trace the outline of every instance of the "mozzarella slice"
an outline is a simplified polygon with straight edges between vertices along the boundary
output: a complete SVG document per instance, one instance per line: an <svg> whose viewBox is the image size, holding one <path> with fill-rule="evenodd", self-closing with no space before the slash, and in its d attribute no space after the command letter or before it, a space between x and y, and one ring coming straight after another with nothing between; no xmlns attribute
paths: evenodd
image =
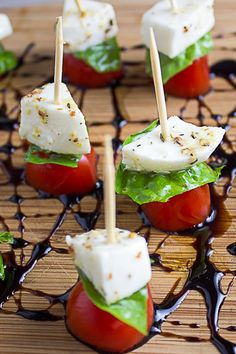
<svg viewBox="0 0 236 354"><path fill-rule="evenodd" d="M5 14L0 14L0 40L1 40L6 37L12 34L13 33L13 29L12 28L11 23L7 15Z"/></svg>
<svg viewBox="0 0 236 354"><path fill-rule="evenodd" d="M63 28L64 40L66 43L65 49L70 52L83 51L90 47L101 43L117 35L118 29L116 17L114 9L110 4L101 2L85 0L81 0L81 6L84 12L81 17L75 0L65 0L63 15Z"/></svg>
<svg viewBox="0 0 236 354"><path fill-rule="evenodd" d="M113 244L109 244L107 240L107 234L106 230L94 230L84 234L78 235L74 238L67 236L66 240L69 247L72 251L74 256L75 265L84 272L87 277L93 284L96 289L104 298L108 304L114 303L123 298L128 297L146 285L151 280L151 267L146 242L144 238L136 234L126 230L116 229L117 237L117 243Z"/></svg>
<svg viewBox="0 0 236 354"><path fill-rule="evenodd" d="M213 28L215 22L213 6L214 4L214 0L176 0L178 7L178 12L176 13L171 9L171 0L161 0L143 15L141 27L141 32L143 43L148 47L150 47L150 27L153 28L156 38L159 51L171 58L176 57L188 47L196 42L205 34Z"/></svg>
<svg viewBox="0 0 236 354"><path fill-rule="evenodd" d="M225 133L225 130L221 128L204 126L200 127L185 122L176 116L172 116L168 120L167 124L170 135L170 141L162 141L160 124L150 132L133 142L127 145L122 148L122 161L129 170L153 172L167 172L185 169L196 163L206 161L220 143Z"/></svg>
<svg viewBox="0 0 236 354"><path fill-rule="evenodd" d="M24 97L21 101L21 120L19 133L22 138L27 140L31 143L36 145L43 149L52 151L57 153L68 154L86 154L90 152L90 144L83 114L78 108L65 84L61 84L61 104L54 104L54 84L50 83L36 89Z"/></svg>

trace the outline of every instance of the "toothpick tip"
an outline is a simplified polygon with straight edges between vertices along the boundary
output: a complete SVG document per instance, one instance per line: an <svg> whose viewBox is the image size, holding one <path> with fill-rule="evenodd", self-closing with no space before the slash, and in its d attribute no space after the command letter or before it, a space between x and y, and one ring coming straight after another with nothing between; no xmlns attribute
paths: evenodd
<svg viewBox="0 0 236 354"><path fill-rule="evenodd" d="M105 220L106 228L108 235L108 243L116 243L116 235L115 231L116 221L115 193L115 169L113 161L112 136L107 133L104 137L105 156L104 163L104 198L105 206L104 204L105 212Z"/></svg>
<svg viewBox="0 0 236 354"><path fill-rule="evenodd" d="M63 55L63 35L62 20L62 16L60 16L56 18L56 40L55 57L54 78L54 100L55 104L60 104L61 98L61 89L62 75Z"/></svg>
<svg viewBox="0 0 236 354"><path fill-rule="evenodd" d="M56 24L62 23L62 16L58 16L57 18L56 16Z"/></svg>
<svg viewBox="0 0 236 354"><path fill-rule="evenodd" d="M154 32L153 27L150 27L150 37L153 38L154 36Z"/></svg>
<svg viewBox="0 0 236 354"><path fill-rule="evenodd" d="M106 134L105 137L105 143L110 142L111 142L112 138L110 134Z"/></svg>

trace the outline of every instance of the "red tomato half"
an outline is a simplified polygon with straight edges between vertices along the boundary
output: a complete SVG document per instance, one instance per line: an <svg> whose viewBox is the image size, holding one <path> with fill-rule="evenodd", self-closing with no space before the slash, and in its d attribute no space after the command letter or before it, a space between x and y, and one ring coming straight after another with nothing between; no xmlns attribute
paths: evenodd
<svg viewBox="0 0 236 354"><path fill-rule="evenodd" d="M68 328L73 335L83 342L95 347L100 350L112 353L112 352L121 353L130 349L141 342L145 337L135 329L125 324L114 317L110 314L101 310L94 305L88 297L83 287L82 283L79 282L74 288L71 293L67 304L66 313L66 323ZM151 328L153 321L153 304L150 290L149 288L148 305L148 329Z"/></svg>
<svg viewBox="0 0 236 354"><path fill-rule="evenodd" d="M162 230L175 232L176 231L182 231L192 227L204 221L209 216L211 207L210 192L208 184L202 186L169 199L166 203L160 202L153 202L141 205L143 211L152 225L158 229Z"/></svg>
<svg viewBox="0 0 236 354"><path fill-rule="evenodd" d="M193 98L206 93L209 89L210 85L209 71L208 60L208 56L203 57L198 59L193 62L193 64L173 77L164 85L165 91L167 93L174 96L188 98Z"/></svg>
<svg viewBox="0 0 236 354"><path fill-rule="evenodd" d="M106 73L100 73L96 72L93 68L88 65L82 60L76 58L71 54L64 54L63 73L67 78L70 83L84 87L93 88L103 87L109 84L113 81L120 79L123 75L123 71L121 68L120 70Z"/></svg>
<svg viewBox="0 0 236 354"><path fill-rule="evenodd" d="M61 194L85 194L91 191L94 187L96 183L96 154L93 148L90 153L82 156L81 160L78 163L78 167L74 168L53 164L37 164L27 163L25 168L26 178L27 182L37 189L39 189L43 191L51 194L57 196Z"/></svg>

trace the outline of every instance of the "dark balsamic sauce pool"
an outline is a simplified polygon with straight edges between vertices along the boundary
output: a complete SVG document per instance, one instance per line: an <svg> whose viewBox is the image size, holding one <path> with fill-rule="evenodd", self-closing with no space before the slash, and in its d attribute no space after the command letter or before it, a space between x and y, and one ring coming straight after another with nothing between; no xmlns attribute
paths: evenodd
<svg viewBox="0 0 236 354"><path fill-rule="evenodd" d="M219 214L224 214L230 221L230 217L225 209L224 203L232 187L236 172L236 157L232 142L226 134L224 141L217 149L213 156L211 164L215 166L225 164L222 175L225 181L223 195L218 195L212 187L213 212L206 222L192 230L186 232L186 234L195 237L194 247L196 251L196 258L189 271L188 277L182 289L176 294L173 288L161 303L155 305L155 317L150 333L139 346L143 344L156 335L161 335L166 337L183 339L188 342L202 342L208 340L193 336L182 336L162 330L162 324L167 320L168 316L178 308L191 291L196 291L202 295L206 305L206 315L208 326L210 330L210 340L222 354L236 354L236 345L224 338L219 333L218 321L221 308L233 283L230 283L226 295L221 288L221 280L226 274L236 276L236 270L224 272L219 271L210 259L212 251L211 244L214 238L214 231L217 226ZM16 212L14 217L18 222L18 230L21 236L15 239L10 251L2 253L6 268L6 279L0 283L0 309L5 315L14 313L4 309L4 303L18 291L24 290L34 296L46 299L49 305L46 310L28 310L21 304L21 297L15 301L17 306L15 314L30 320L41 321L56 321L63 320L64 316L55 315L50 311L54 305L59 303L65 306L71 289L58 296L44 293L43 291L26 288L23 284L27 274L37 266L37 262L52 252L67 254L67 250L63 248L56 248L51 245L51 239L60 228L72 208L79 205L83 197L61 195L58 199L64 208L57 217L56 221L47 237L36 245L24 240L25 227L24 222L27 216L23 214L21 207L24 198L18 194L18 188L24 181L24 168L15 167L12 161L12 155L20 148L13 145L12 140L13 133L18 129L18 118L11 119L11 114L19 109L18 105L9 111L7 103L8 88L2 89L3 101L0 107L0 131L8 132L8 141L0 147L0 164L0 168L8 180L0 184L1 186L13 185L14 191L8 200L16 205ZM122 128L128 123L122 113L117 93L118 87L130 87L149 86L150 82L137 74L132 74L129 81L122 80L109 86L111 94L114 114L112 124L115 128L115 135L113 139L114 156L116 158L120 150L122 142L121 137ZM101 212L103 193L102 181L98 181L94 190L90 195L97 200L95 208L92 212L73 211L74 218L86 232L94 227ZM196 100L198 104L198 113L196 117L200 124L204 123L204 110L208 112L217 125L223 127L227 132L230 128L230 119L236 118L236 107L230 107L227 120L222 123L222 117L214 112L208 105L204 97L198 97ZM219 77L227 81L235 92L236 61L230 60L224 60L214 64L211 68L211 75L212 79ZM172 270L163 265L161 257L158 251L170 235L163 235L163 240L151 256L153 266L168 272ZM147 220L142 213L138 213L143 223L139 230L146 230L145 236L148 242L151 235L151 228ZM19 59L19 64L12 75L16 75L19 69L25 65L25 59L33 48L31 43ZM236 242L227 246L227 250L232 257L236 256ZM144 63L127 61L123 63L128 71L129 67L137 67ZM29 260L25 263L24 249L29 246L33 247ZM34 63L52 59L47 56L42 57L35 55L32 59ZM6 220L0 216L0 221L3 230L9 230ZM87 89L83 89L79 103L82 108ZM47 199L51 196L39 191L37 199ZM15 99L19 101L23 94L17 89L14 90ZM123 51L132 50L142 50L142 46L138 46L128 49L123 47ZM179 116L183 116L189 101L180 110ZM236 326L229 326L224 329L231 332L236 331ZM183 324L179 321L168 321L175 327ZM197 323L192 323L188 325L191 329L200 328ZM20 262L16 261L16 250L20 251ZM32 73L25 73L21 76L29 77ZM41 85L52 79L46 78ZM225 144L230 148L230 152L226 151ZM148 119L140 123L149 124ZM37 213L36 218L41 215Z"/></svg>

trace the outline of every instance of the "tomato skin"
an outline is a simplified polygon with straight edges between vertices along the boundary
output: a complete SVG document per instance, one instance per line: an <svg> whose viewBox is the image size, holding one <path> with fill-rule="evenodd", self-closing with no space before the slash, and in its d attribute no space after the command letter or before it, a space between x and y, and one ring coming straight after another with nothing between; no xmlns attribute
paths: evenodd
<svg viewBox="0 0 236 354"><path fill-rule="evenodd" d="M141 205L141 208L148 219L154 227L161 230L174 232L177 231L182 231L192 227L195 225L205 221L205 219L209 216L211 208L210 192L209 185L207 184L202 186L171 198L165 203L159 202L154 202Z"/></svg>
<svg viewBox="0 0 236 354"><path fill-rule="evenodd" d="M208 56L205 56L195 60L192 65L188 67L184 70L177 74L169 80L164 86L166 93L174 96L188 98L193 98L204 94L208 92L210 85L210 81L208 61Z"/></svg>
<svg viewBox="0 0 236 354"><path fill-rule="evenodd" d="M43 191L51 194L55 196L63 194L85 194L91 191L95 187L96 181L96 166L97 162L95 150L92 148L90 153L82 156L81 160L78 163L78 167L74 168L53 164L38 164L26 163L25 172L27 182L34 187Z"/></svg>
<svg viewBox="0 0 236 354"><path fill-rule="evenodd" d="M74 336L83 342L100 350L110 353L121 353L133 348L134 346L138 344L144 339L144 335L143 335L135 329L125 324L114 317L110 314L97 308L91 301L84 290L81 282L79 282L73 289L69 297L66 309L66 323L69 330ZM148 288L149 293L148 298L148 328L150 329L152 325L154 313L153 310L153 305L150 288Z"/></svg>
<svg viewBox="0 0 236 354"><path fill-rule="evenodd" d="M82 60L76 58L71 54L64 54L63 71L64 75L65 75L70 83L84 87L93 88L103 87L108 85L113 81L121 79L123 75L123 71L121 68L120 70L106 73L98 73L91 67Z"/></svg>

